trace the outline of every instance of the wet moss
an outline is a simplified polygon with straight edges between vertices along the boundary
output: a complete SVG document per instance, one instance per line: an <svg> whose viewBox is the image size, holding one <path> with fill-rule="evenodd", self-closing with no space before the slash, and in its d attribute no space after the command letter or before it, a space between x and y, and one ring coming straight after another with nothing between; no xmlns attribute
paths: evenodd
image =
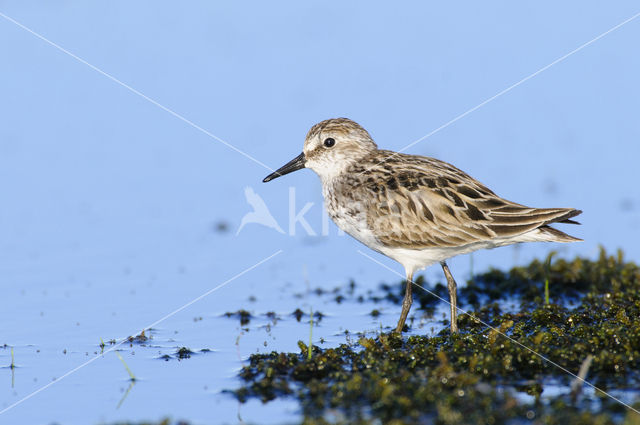
<svg viewBox="0 0 640 425"><path fill-rule="evenodd" d="M251 313L243 309L242 309L235 312L228 312L224 314L226 317L239 319L240 321L241 326L244 326L249 324L252 318L252 317Z"/></svg>
<svg viewBox="0 0 640 425"><path fill-rule="evenodd" d="M131 422L118 422L114 425L189 425L189 422L184 421L180 420L176 421L167 418L157 421L153 421Z"/></svg>
<svg viewBox="0 0 640 425"><path fill-rule="evenodd" d="M176 352L175 356L179 359L187 359L191 357L195 353L188 348L186 347L180 347Z"/></svg>
<svg viewBox="0 0 640 425"><path fill-rule="evenodd" d="M461 289L462 299L475 306L484 298L491 300L504 299L509 296L517 296L523 303L532 302L539 304L543 302L544 292L544 280L548 279L551 302L558 302L576 301L585 294L602 294L618 291L622 283L638 278L638 267L634 262L624 262L622 251L618 251L616 255L610 256L601 248L598 259L594 261L579 257L572 260L558 259L547 266L548 258L544 260L535 260L526 266L512 268L508 273L495 269L477 276L469 282L466 287Z"/></svg>
<svg viewBox="0 0 640 425"><path fill-rule="evenodd" d="M184 347L178 347L176 351L171 354L164 354L157 358L167 361L171 360L176 359L180 361L185 359L189 359L193 356L199 354L206 354L214 352L211 349L205 348L195 351L191 350L190 348Z"/></svg>
<svg viewBox="0 0 640 425"><path fill-rule="evenodd" d="M452 336L446 328L433 337L381 333L374 338L362 338L357 342L323 350L314 346L311 360L307 359L308 347L300 343L300 353L273 353L252 355L239 374L244 384L233 393L241 401L256 397L264 402L280 397L294 397L299 401L306 423L327 423L327 412L340 412L337 418L333 413L331 423L441 423L445 424L480 423L604 424L611 423L639 423L640 417L600 391L590 391L576 398L570 396L570 387L575 378L566 371L576 374L587 355L594 356L586 379L600 389L613 393L640 408L640 267L624 260L621 253L609 257L603 250L598 259L557 260L548 267L542 260L505 272L494 270L476 277L460 292L474 311L459 318L460 333ZM549 279L551 304L543 305L543 281ZM519 311L503 311L501 306L506 299L520 304ZM424 299L423 307L434 307L434 300ZM554 397L545 396L546 389L554 389Z"/></svg>
<svg viewBox="0 0 640 425"><path fill-rule="evenodd" d="M149 330L142 330L142 332L136 336L130 336L126 339L130 344L131 345L135 343L136 344L145 344L148 340L152 338L150 335L148 336L144 333L147 331L151 331Z"/></svg>
<svg viewBox="0 0 640 425"><path fill-rule="evenodd" d="M300 308L297 308L292 314L293 317L295 317L297 322L300 322L302 318L305 314Z"/></svg>

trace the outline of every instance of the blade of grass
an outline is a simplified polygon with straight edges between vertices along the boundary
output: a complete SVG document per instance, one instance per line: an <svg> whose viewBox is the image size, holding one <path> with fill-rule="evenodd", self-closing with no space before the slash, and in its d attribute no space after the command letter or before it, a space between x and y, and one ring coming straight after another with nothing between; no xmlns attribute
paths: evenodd
<svg viewBox="0 0 640 425"><path fill-rule="evenodd" d="M311 361L312 355L312 350L313 344L312 346L313 330L313 309L311 305L311 300L310 298L311 294L311 290L306 263L303 266L303 274L304 278L307 288L307 298L309 299L310 309L310 318L309 339L309 343L307 349L307 359Z"/></svg>
<svg viewBox="0 0 640 425"><path fill-rule="evenodd" d="M15 348L11 347L11 364L10 366L12 378L12 382L11 387L14 388L15 386L15 367L16 369L14 354L14 349Z"/></svg>
<svg viewBox="0 0 640 425"><path fill-rule="evenodd" d="M125 393L119 402L116 408L119 409L125 400L128 396L131 390L135 384L135 381L131 380L130 384Z"/></svg>
<svg viewBox="0 0 640 425"><path fill-rule="evenodd" d="M545 297L545 305L549 305L550 304L549 295L549 280L550 270L552 258L556 253L555 251L552 251L548 256L546 260L545 269L544 295Z"/></svg>
<svg viewBox="0 0 640 425"><path fill-rule="evenodd" d="M119 359L120 359L129 375L132 382L134 382L136 381L136 377L128 366L124 359L117 350L115 353Z"/></svg>
<svg viewBox="0 0 640 425"><path fill-rule="evenodd" d="M308 360L310 361L312 357L312 350L313 344L312 346L313 328L313 310L311 306L310 309L310 322L309 335L308 354Z"/></svg>

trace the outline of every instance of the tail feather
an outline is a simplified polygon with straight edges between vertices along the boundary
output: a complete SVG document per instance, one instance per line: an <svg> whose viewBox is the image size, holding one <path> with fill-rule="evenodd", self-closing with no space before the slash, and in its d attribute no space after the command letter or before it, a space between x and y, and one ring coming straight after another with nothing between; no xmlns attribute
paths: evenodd
<svg viewBox="0 0 640 425"><path fill-rule="evenodd" d="M576 224L580 224L580 223L570 219L582 213L582 210L572 209L567 209L566 213L553 219L546 223L544 224L548 224L556 222L561 223Z"/></svg>
<svg viewBox="0 0 640 425"><path fill-rule="evenodd" d="M567 242L565 243L573 242L577 242L582 241L582 239L571 236L561 231L547 225L544 225L537 229L548 238L548 241L559 242Z"/></svg>
<svg viewBox="0 0 640 425"><path fill-rule="evenodd" d="M570 208L531 208L517 205L511 205L509 210L502 208L489 212L492 222L486 226L499 237L514 237L527 234L536 238L541 237L542 240L565 242L575 241L580 240L548 226L553 223L565 223L578 224L578 223L570 219L580 214L582 211ZM531 232L535 234L528 234Z"/></svg>
<svg viewBox="0 0 640 425"><path fill-rule="evenodd" d="M581 239L574 237L552 227L548 225L552 223L575 224L580 224L579 222L569 219L582 213L582 210L570 209L564 214L544 224L538 228L542 234L549 238L549 241L560 242L574 242L583 241Z"/></svg>

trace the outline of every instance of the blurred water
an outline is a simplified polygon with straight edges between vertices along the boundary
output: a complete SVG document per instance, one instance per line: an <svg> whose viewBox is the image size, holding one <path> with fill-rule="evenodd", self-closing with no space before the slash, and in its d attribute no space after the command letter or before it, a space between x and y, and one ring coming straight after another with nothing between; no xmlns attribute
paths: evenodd
<svg viewBox="0 0 640 425"><path fill-rule="evenodd" d="M308 169L264 185L260 181L269 171L59 51L5 19L0 19L0 46L3 56L0 86L0 283L3 293L0 326L0 366L9 365L12 346L17 366L12 386L11 368L0 369L0 411L92 357L101 341L128 336L281 249L279 255L160 324L153 335L155 347L122 347L125 361L139 378L120 408L115 409L129 384L124 366L112 352L0 416L0 423L90 423L160 418L165 415L204 422L235 422L239 419L278 423L296 417L296 405L250 403L241 407L221 390L238 386L234 378L243 360L254 351L297 350L296 341L308 339L308 324L285 320L270 329L242 332L237 323L220 315L243 308L262 316L271 310L283 316L305 303L328 314L313 335L331 345L344 341L343 330L372 331L394 322L399 307L372 321L369 305L321 306L290 296L316 286L332 288L353 279L365 289L399 278L356 252L362 247L330 224L324 232L319 181ZM309 126L328 117L347 116L363 124L382 148L398 150L639 11L634 1L603 5L597 2L517 4L497 2L460 6L415 3L392 7L369 3L214 4L200 1L178 6L170 2L46 3L2 1L1 11L275 169L299 153ZM512 201L538 206L569 206L583 209L582 226L565 229L586 242L572 245L530 245L473 254L473 268L510 267L557 249L565 256L596 254L599 243L609 249L624 248L628 258L640 259L637 237L640 224L637 160L639 149L640 59L635 53L640 24L635 20L408 150L450 161ZM249 223L236 235L243 216L252 210L245 197L246 186L262 198L283 232ZM295 191L294 213L312 203L304 217L317 236L310 236L299 222L290 232L291 189ZM182 346L214 350L182 361L158 359ZM451 260L452 272L462 281L470 273L470 258L466 256ZM435 266L426 272L431 282L443 279ZM376 258L401 272L399 265L372 253ZM255 326L270 319L259 315Z"/></svg>

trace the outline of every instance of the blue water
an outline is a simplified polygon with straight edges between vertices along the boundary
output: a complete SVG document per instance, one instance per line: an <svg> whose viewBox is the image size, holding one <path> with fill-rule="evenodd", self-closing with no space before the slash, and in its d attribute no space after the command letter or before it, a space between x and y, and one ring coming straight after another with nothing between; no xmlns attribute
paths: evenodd
<svg viewBox="0 0 640 425"><path fill-rule="evenodd" d="M313 331L314 342L331 346L345 341L344 330L372 332L394 323L400 306L386 306L381 317L371 318L371 303L336 303L307 293L308 287L334 288L354 279L363 291L400 278L356 252L363 247L323 220L319 179L308 169L264 185L261 178L299 153L308 127L325 118L345 115L364 125L382 148L399 150L640 11L636 3L544 2L532 5L491 2L450 5L348 3L216 4L200 1L178 6L171 2L47 3L2 1L0 11L266 165L260 165L0 16L0 47L3 55L0 83L0 282L2 291L0 319L0 355L0 424L79 424L175 417L199 423L280 422L297 418L296 404L284 401L265 405L254 401L241 406L222 390L238 387L237 372L249 354L273 350L297 350L297 340L309 340L308 318L298 322L289 315L300 306L327 314ZM584 209L580 227L564 228L586 242L572 245L526 245L473 254L473 270L507 268L558 249L561 256L595 256L600 243L610 250L623 247L629 259L639 260L640 192L637 187L640 128L640 58L635 54L640 33L640 18L620 28L407 150L454 163L510 200L535 206L569 206ZM230 279L226 285L153 327L148 344L117 347L137 380L122 402L130 383L127 370L112 350L100 357L100 342L130 336ZM237 233L244 215L252 210L245 197L248 191L262 199L282 232L250 222ZM212 350L180 361L159 359L181 347ZM244 308L254 314L247 331L223 313ZM454 274L462 281L472 270L469 256L450 261ZM97 355L96 360L26 400L21 400ZM366 253L401 273L401 266L365 249ZM430 282L443 280L438 267L425 271ZM306 227L294 218L308 204ZM280 251L277 256L234 279L238 274ZM283 318L270 327L269 311ZM10 369L12 346L17 369Z"/></svg>

